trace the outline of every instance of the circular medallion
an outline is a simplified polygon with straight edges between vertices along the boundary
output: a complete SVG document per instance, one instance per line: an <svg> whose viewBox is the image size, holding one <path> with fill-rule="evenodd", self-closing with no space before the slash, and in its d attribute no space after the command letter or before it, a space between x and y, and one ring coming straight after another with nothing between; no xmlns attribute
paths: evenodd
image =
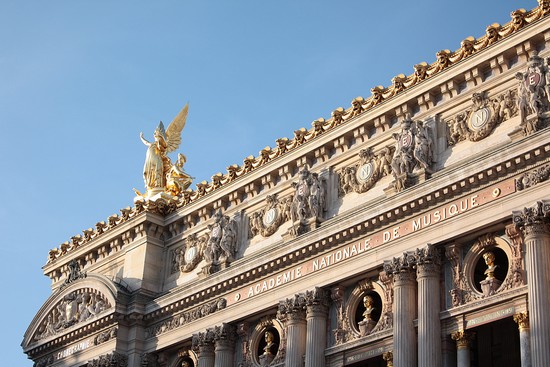
<svg viewBox="0 0 550 367"><path fill-rule="evenodd" d="M407 147L411 146L413 140L412 133L409 131L404 131L401 136L400 142L402 147Z"/></svg>
<svg viewBox="0 0 550 367"><path fill-rule="evenodd" d="M185 256L186 263L189 263L193 260L197 253L197 248L196 246L192 246L186 249Z"/></svg>
<svg viewBox="0 0 550 367"><path fill-rule="evenodd" d="M266 227L268 227L273 224L276 220L278 215L278 212L276 208L272 208L265 212L265 213L263 217L263 222Z"/></svg>
<svg viewBox="0 0 550 367"><path fill-rule="evenodd" d="M542 77L540 73L534 72L532 72L528 74L525 80L525 82L527 87L535 87L541 85L542 81Z"/></svg>
<svg viewBox="0 0 550 367"><path fill-rule="evenodd" d="M373 166L372 161L361 166L360 166L357 172L357 178L361 183L365 182L371 178L373 173Z"/></svg>
<svg viewBox="0 0 550 367"><path fill-rule="evenodd" d="M471 129L475 131L478 130L482 129L488 122L491 114L489 109L484 107L475 111L473 111L470 117L469 124Z"/></svg>

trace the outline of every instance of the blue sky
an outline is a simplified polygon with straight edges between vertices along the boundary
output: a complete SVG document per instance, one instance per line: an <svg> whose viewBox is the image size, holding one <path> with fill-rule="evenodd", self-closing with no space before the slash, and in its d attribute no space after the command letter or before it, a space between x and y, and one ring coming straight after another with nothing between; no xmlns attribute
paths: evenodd
<svg viewBox="0 0 550 367"><path fill-rule="evenodd" d="M4 196L0 208L0 243L4 259L0 274L5 292L0 314L4 331L0 334L4 366L32 366L19 346L28 324L50 294L49 281L41 272L49 250L134 202L132 188L143 189L142 171L145 149L138 136L142 130L149 140L160 119L168 124L187 101L191 104L179 151L187 155L186 170L200 182L253 154L268 145L274 147L276 138L293 136L293 131L320 117L328 118L332 110L340 106L347 108L355 96L369 97L371 86L390 85L392 76L412 73L414 63L435 61L435 53L442 49L456 50L466 36L480 37L490 23L508 23L511 11L520 8L531 9L537 5L536 0L434 1L244 1L34 1L0 0L0 126L3 138L0 147L0 193Z"/></svg>

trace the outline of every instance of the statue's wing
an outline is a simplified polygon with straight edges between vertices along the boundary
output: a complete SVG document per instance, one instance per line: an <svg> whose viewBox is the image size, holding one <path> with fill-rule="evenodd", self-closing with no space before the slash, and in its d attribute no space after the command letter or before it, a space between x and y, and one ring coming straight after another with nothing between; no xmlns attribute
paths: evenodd
<svg viewBox="0 0 550 367"><path fill-rule="evenodd" d="M179 113L173 120L168 127L166 131L167 143L167 153L177 150L181 142L181 132L185 125L188 113L188 102L184 107Z"/></svg>

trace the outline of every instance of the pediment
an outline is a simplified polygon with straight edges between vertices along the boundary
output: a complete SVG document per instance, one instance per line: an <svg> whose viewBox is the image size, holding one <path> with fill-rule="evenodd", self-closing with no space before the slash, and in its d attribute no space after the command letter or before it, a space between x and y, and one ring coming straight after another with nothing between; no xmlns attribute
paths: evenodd
<svg viewBox="0 0 550 367"><path fill-rule="evenodd" d="M114 313L119 290L116 283L101 275L89 274L86 278L75 281L51 295L41 308L26 331L22 344L22 348L26 351L44 343L49 342L68 333L72 333L92 323L103 319Z"/></svg>

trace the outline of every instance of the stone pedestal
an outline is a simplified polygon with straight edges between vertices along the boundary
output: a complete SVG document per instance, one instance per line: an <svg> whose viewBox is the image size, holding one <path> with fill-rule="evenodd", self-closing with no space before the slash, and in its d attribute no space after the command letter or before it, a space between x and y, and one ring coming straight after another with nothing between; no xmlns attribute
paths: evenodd
<svg viewBox="0 0 550 367"><path fill-rule="evenodd" d="M361 336L365 336L369 334L375 326L376 324L377 323L373 320L363 320L358 323L358 325Z"/></svg>
<svg viewBox="0 0 550 367"><path fill-rule="evenodd" d="M548 311L550 307L550 268L550 225L549 217L550 213L550 201L541 201L531 208L525 208L520 212L513 212L513 222L524 232L524 239L526 255L526 267L528 287L528 306L530 329L531 359L533 367L550 366L550 315Z"/></svg>
<svg viewBox="0 0 550 367"><path fill-rule="evenodd" d="M495 294L498 289L502 283L501 281L495 278L490 278L484 280L480 282L481 287L484 297L487 297Z"/></svg>

